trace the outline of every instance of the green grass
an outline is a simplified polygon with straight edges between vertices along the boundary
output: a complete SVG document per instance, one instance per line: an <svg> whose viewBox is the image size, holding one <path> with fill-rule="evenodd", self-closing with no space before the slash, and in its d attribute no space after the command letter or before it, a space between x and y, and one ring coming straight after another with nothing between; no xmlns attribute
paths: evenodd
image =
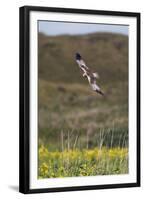
<svg viewBox="0 0 144 200"><path fill-rule="evenodd" d="M85 147L87 135L89 135L89 147L92 148L97 144L97 138L99 137L99 133L102 129L106 133L112 132L114 136L114 142L115 146L118 144L120 136L125 134L126 132L128 136L128 122L127 89L127 83L119 83L115 84L113 88L111 93L104 98L100 96L95 93L90 89L89 84L87 87L80 84L65 84L65 83L57 85L57 83L50 83L46 81L39 80L39 144L43 144L49 146L52 150L61 148L59 143L61 132L62 130L65 134L65 137L67 137L67 133L73 132L74 137L79 135L81 142L81 146ZM60 85L64 90L64 92L58 89ZM111 137L109 133L107 137ZM122 96L121 90L124 94ZM106 140L109 141L109 139Z"/></svg>

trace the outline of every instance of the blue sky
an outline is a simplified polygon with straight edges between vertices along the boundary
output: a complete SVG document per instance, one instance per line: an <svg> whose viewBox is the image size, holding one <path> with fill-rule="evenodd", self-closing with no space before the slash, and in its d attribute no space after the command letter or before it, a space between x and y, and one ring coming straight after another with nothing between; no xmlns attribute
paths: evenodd
<svg viewBox="0 0 144 200"><path fill-rule="evenodd" d="M47 35L55 35L70 34L68 35L82 34L98 32L105 32L120 33L126 35L128 35L128 26L122 25L115 25L97 24L92 24L76 23L72 23L58 22L40 21L39 22L39 32L42 32L46 34Z"/></svg>

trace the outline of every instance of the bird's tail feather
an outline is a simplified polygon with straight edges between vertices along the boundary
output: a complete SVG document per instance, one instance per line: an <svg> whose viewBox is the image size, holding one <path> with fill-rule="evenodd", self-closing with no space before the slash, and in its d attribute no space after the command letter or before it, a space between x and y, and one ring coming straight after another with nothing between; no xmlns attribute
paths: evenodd
<svg viewBox="0 0 144 200"><path fill-rule="evenodd" d="M96 71L95 73L94 71L93 76L98 79L99 77L99 75Z"/></svg>

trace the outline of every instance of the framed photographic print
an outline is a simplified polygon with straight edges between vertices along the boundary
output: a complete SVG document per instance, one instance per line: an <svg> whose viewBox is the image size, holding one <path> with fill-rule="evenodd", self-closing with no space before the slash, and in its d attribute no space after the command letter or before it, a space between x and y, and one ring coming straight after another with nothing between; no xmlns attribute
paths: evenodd
<svg viewBox="0 0 144 200"><path fill-rule="evenodd" d="M140 186L140 13L74 9L25 6L20 8L20 188L20 192L25 193L53 192L64 191L132 187L136 187Z"/></svg>

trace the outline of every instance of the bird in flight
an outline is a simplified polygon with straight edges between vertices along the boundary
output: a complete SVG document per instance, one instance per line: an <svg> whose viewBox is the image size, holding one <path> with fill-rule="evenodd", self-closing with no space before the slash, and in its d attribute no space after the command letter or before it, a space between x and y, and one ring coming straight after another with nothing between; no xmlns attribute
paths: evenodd
<svg viewBox="0 0 144 200"><path fill-rule="evenodd" d="M104 96L104 94L101 90L100 88L96 83L96 79L100 78L99 77L99 75L95 72L91 72L93 71L89 69L91 68L87 67L87 66L83 60L80 54L78 53L76 53L75 57L76 59L77 64L78 62L79 67L83 74L82 75L87 78L90 85L92 89L93 90L103 96Z"/></svg>

